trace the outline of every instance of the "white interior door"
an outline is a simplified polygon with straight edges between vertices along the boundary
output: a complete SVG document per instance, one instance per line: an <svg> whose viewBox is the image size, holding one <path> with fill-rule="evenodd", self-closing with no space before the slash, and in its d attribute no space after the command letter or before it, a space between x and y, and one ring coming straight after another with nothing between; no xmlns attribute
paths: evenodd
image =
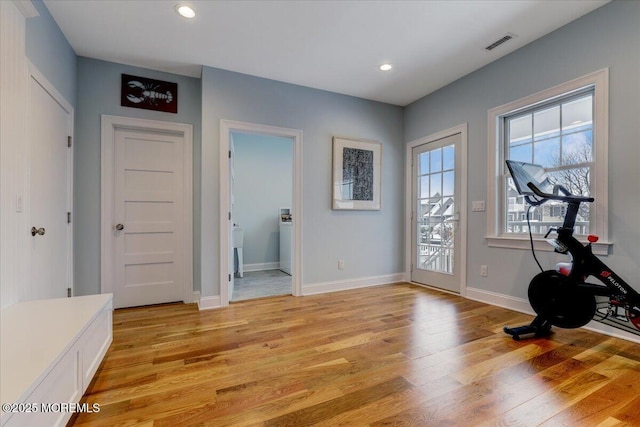
<svg viewBox="0 0 640 427"><path fill-rule="evenodd" d="M114 241L114 307L125 307L154 304L184 300L183 296L184 270L182 254L185 249L185 242L182 218L183 206L183 186L184 136L170 133L123 129L117 128L114 137L114 221L112 233Z"/></svg>
<svg viewBox="0 0 640 427"><path fill-rule="evenodd" d="M461 134L456 134L414 147L412 151L412 210L412 259L411 280L457 293L461 291L460 268L461 264L460 225L460 208L461 178L460 169L462 152L461 147Z"/></svg>
<svg viewBox="0 0 640 427"><path fill-rule="evenodd" d="M71 211L70 207L71 203L71 148L67 147L72 125L71 107L63 107L45 87L32 76L29 89L30 93L28 131L30 148L29 161L29 211L30 221L29 225L30 241L30 288L26 291L25 299L38 299L67 297L67 289L71 289L71 226L68 222L67 213Z"/></svg>

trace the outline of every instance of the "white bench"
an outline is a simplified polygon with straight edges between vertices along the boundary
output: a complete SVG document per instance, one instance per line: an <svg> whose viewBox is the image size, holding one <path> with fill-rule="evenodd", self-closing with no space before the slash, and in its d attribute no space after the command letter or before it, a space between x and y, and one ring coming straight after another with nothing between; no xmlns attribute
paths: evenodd
<svg viewBox="0 0 640 427"><path fill-rule="evenodd" d="M112 341L112 294L32 301L14 304L1 311L0 372L0 399L3 406L0 422L1 427L52 426L64 426L78 406L68 405L79 402L91 381ZM4 410L7 403L10 412Z"/></svg>

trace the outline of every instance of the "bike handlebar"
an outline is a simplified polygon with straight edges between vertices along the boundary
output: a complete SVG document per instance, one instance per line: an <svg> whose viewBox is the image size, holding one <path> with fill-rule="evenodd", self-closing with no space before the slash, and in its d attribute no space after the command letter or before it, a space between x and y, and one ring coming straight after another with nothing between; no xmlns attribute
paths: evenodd
<svg viewBox="0 0 640 427"><path fill-rule="evenodd" d="M532 182L528 182L527 185L532 191L536 196L547 199L553 200L557 200L569 203L594 202L592 201L596 200L592 197L577 196L570 194L563 186L558 186L559 190L565 193L565 195L553 194L543 192L535 186Z"/></svg>

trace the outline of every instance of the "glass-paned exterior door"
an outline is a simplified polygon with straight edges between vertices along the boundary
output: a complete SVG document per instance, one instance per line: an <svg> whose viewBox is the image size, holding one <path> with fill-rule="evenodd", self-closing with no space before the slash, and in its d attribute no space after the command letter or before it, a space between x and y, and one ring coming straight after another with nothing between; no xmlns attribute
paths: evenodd
<svg viewBox="0 0 640 427"><path fill-rule="evenodd" d="M413 169L412 262L411 277L413 281L459 293L460 289L459 271L460 251L456 246L459 240L458 236L460 179L455 172L460 162L460 133L445 138L418 146L413 149Z"/></svg>

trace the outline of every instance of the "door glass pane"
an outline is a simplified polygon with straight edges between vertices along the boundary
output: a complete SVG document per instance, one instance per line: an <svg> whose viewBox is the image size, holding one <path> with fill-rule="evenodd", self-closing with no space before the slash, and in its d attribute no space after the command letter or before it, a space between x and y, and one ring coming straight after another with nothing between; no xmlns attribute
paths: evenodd
<svg viewBox="0 0 640 427"><path fill-rule="evenodd" d="M416 178L419 188L417 204L417 256L416 262L419 269L449 274L453 274L454 262L454 230L456 225L455 210L455 145L451 145L421 153L419 157L420 167ZM423 167L423 161L428 162L429 168ZM428 191L425 190L428 182Z"/></svg>
<svg viewBox="0 0 640 427"><path fill-rule="evenodd" d="M445 197L449 196L453 196L454 192L455 176L455 172L453 171L449 171L444 173L443 174L443 190L442 195Z"/></svg>
<svg viewBox="0 0 640 427"><path fill-rule="evenodd" d="M423 175L429 173L429 153L427 152L425 153L421 153L419 157L420 170L420 174Z"/></svg>
<svg viewBox="0 0 640 427"><path fill-rule="evenodd" d="M436 149L431 152L431 172L437 172L441 170L441 163L442 153L440 148Z"/></svg>
<svg viewBox="0 0 640 427"><path fill-rule="evenodd" d="M418 183L419 181L419 187L420 191L419 192L419 196L420 198L424 198L428 197L429 193L429 175L425 175L427 176L420 177Z"/></svg>
<svg viewBox="0 0 640 427"><path fill-rule="evenodd" d="M432 173L430 176L430 191L429 195L433 198L441 196L442 192L441 186L442 182L442 175L441 171L436 173Z"/></svg>
<svg viewBox="0 0 640 427"><path fill-rule="evenodd" d="M443 170L451 170L455 168L455 150L453 145L442 148L444 149L443 150Z"/></svg>
<svg viewBox="0 0 640 427"><path fill-rule="evenodd" d="M420 216L419 219L422 220L428 220L428 217L430 212L432 208L432 206L429 201L431 199L427 198L420 201L420 205L418 211Z"/></svg>
<svg viewBox="0 0 640 427"><path fill-rule="evenodd" d="M455 206L451 198L445 205L444 214L445 218L452 219L454 214Z"/></svg>

